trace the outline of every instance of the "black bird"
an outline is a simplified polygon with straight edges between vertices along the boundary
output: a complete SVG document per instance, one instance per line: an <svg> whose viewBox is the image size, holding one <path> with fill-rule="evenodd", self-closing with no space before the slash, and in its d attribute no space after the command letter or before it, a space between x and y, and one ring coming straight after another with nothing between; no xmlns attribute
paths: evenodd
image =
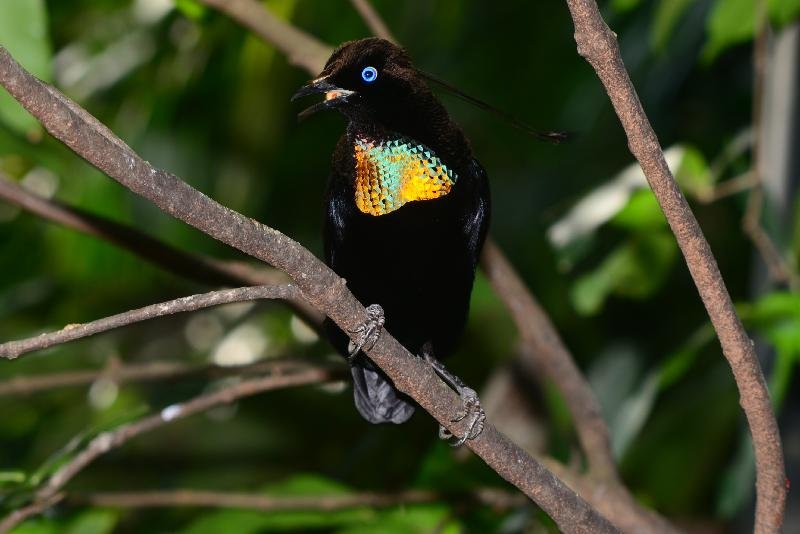
<svg viewBox="0 0 800 534"><path fill-rule="evenodd" d="M488 229L491 197L485 171L473 155L467 138L426 84L430 77L415 68L405 50L383 39L371 38L341 44L332 54L319 76L297 92L292 99L323 92L325 99L300 113L300 119L322 109L337 109L347 120L346 130L335 148L325 201L326 211L324 234L326 263L345 280L353 294L364 303L378 303L367 308L369 320L358 329L358 343L348 347L349 338L330 321L327 329L338 351L350 356L356 408L371 423L403 423L414 413L413 401L394 389L388 378L359 351L375 341L384 322L389 331L409 350L423 357L460 394L464 405L453 421L466 419L467 433L455 443L459 444L480 434L485 416L475 393L436 360L451 355L464 329L476 266ZM451 435L440 427L440 435L445 439Z"/></svg>

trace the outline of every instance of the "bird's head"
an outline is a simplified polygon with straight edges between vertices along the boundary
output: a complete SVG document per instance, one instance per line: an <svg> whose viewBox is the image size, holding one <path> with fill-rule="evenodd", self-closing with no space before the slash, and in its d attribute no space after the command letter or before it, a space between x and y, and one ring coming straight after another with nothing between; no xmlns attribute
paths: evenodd
<svg viewBox="0 0 800 534"><path fill-rule="evenodd" d="M301 120L323 109L337 109L352 122L375 123L387 128L410 134L408 127L415 124L447 119L447 113L430 90L423 75L415 69L405 51L387 40L376 38L369 38L341 44L332 54L319 76L298 90L292 100L315 94L324 94L324 100L307 108L298 115Z"/></svg>

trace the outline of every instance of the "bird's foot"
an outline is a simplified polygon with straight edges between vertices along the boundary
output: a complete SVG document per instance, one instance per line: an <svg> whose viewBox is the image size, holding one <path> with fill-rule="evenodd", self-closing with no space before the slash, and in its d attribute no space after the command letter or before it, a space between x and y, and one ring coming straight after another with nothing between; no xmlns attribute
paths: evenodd
<svg viewBox="0 0 800 534"><path fill-rule="evenodd" d="M370 349L374 346L378 339L385 323L385 318L383 308L377 304L371 304L366 309L367 319L353 330L349 332L356 335L351 344L351 349L347 360L351 363L362 349Z"/></svg>
<svg viewBox="0 0 800 534"><path fill-rule="evenodd" d="M459 447L469 440L477 438L484 430L486 415L475 390L466 386L460 379L445 368L443 364L436 359L428 352L424 351L424 357L438 375L459 394L461 401L461 409L449 420L454 423L464 421L466 427L464 435L459 438L442 425L439 425L439 437L449 442L452 447ZM450 438L456 438L453 442Z"/></svg>
<svg viewBox="0 0 800 534"><path fill-rule="evenodd" d="M485 412L481 405L476 392L472 388L465 387L459 393L461 398L462 404L460 409L450 421L455 423L466 419L466 431L462 437L450 442L451 446L455 447L459 447L469 440L474 439L480 435L484 428L486 416ZM449 441L456 436L442 425L439 425L439 438Z"/></svg>

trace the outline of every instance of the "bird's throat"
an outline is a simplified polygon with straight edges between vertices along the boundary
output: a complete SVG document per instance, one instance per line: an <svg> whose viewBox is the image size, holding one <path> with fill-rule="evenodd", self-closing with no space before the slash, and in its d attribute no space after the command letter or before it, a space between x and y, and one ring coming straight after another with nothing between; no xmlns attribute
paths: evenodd
<svg viewBox="0 0 800 534"><path fill-rule="evenodd" d="M399 136L383 139L376 139L361 135L354 135L355 184L355 202L359 210L368 215L379 216L393 212L409 202L430 200L442 197L449 194L458 177L430 148L404 136Z"/></svg>

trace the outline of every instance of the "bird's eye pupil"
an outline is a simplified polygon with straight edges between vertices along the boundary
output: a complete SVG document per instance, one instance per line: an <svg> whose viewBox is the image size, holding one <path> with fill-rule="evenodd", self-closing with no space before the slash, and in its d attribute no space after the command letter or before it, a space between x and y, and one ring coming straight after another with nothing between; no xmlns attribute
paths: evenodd
<svg viewBox="0 0 800 534"><path fill-rule="evenodd" d="M367 66L361 71L361 76L364 82L369 83L374 82L377 78L378 74L375 68L371 66Z"/></svg>

